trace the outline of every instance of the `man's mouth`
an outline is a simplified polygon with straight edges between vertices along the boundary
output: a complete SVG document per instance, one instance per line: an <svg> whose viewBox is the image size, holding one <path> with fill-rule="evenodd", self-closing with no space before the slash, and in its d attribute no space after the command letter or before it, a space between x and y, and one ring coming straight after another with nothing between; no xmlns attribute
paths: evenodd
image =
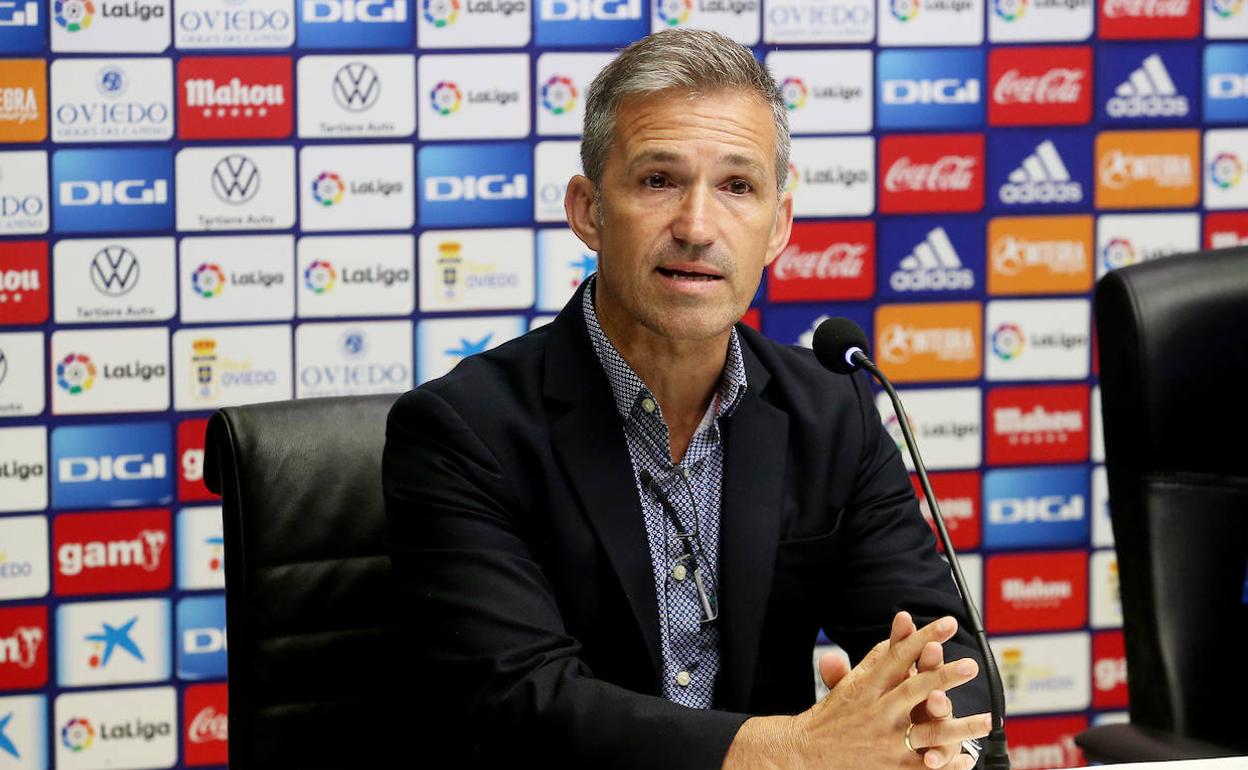
<svg viewBox="0 0 1248 770"><path fill-rule="evenodd" d="M715 273L681 269L660 267L655 268L664 277L686 280L713 281L722 280L723 276L719 275Z"/></svg>

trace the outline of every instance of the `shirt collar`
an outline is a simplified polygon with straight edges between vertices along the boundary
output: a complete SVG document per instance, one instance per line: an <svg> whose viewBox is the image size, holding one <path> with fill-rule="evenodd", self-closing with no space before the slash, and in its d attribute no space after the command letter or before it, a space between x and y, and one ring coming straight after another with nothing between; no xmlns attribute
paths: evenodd
<svg viewBox="0 0 1248 770"><path fill-rule="evenodd" d="M582 306L584 318L598 359L609 380L617 410L623 420L628 420L638 400L651 395L644 383L618 352L602 329L597 317L594 302L596 274L587 279L589 284L583 294ZM727 355L713 406L717 417L729 417L738 406L747 388L746 374L739 336L734 327L730 332Z"/></svg>

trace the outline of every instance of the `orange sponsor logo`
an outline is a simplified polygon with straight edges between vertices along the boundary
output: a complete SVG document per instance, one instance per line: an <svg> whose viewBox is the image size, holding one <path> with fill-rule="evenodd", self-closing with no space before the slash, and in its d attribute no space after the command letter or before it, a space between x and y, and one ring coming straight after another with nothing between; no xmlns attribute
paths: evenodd
<svg viewBox="0 0 1248 770"><path fill-rule="evenodd" d="M47 96L45 64L43 60L6 60L0 63L0 142L39 142L47 137Z"/></svg>
<svg viewBox="0 0 1248 770"><path fill-rule="evenodd" d="M964 380L979 378L982 370L982 310L979 302L925 303L880 306L876 311L875 322L876 335L875 360L891 379L900 382Z"/></svg>
<svg viewBox="0 0 1248 770"><path fill-rule="evenodd" d="M990 295L1024 295L1085 293L1091 289L1093 282L1093 217L1089 215L1005 217L991 219L988 226L988 262L987 287Z"/></svg>
<svg viewBox="0 0 1248 770"><path fill-rule="evenodd" d="M1200 200L1200 145L1199 132L1194 130L1154 130L1150 131L1112 131L1099 134L1096 140L1096 184L1095 203L1098 208L1174 208L1195 206Z"/></svg>

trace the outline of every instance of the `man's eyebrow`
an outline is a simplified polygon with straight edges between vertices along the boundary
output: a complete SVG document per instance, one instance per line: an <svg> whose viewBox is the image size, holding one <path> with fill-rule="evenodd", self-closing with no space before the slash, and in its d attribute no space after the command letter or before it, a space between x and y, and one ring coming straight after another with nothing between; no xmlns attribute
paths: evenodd
<svg viewBox="0 0 1248 770"><path fill-rule="evenodd" d="M680 154L670 150L660 149L650 149L643 152L633 158L629 165L631 168L652 163L665 164L672 164L681 162L683 159Z"/></svg>
<svg viewBox="0 0 1248 770"><path fill-rule="evenodd" d="M739 167L744 166L759 175L764 176L768 173L764 165L754 158L750 156L738 153L728 153L720 156L719 161L726 165L735 166Z"/></svg>

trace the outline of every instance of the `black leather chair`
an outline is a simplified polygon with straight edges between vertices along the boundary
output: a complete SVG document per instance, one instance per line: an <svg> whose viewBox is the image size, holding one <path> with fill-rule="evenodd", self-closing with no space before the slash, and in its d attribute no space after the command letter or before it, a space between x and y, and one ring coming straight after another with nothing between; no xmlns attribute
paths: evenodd
<svg viewBox="0 0 1248 770"><path fill-rule="evenodd" d="M396 614L398 605L385 544L385 522L380 473L386 416L396 395L277 402L221 409L212 416L207 430L205 479L210 489L223 496L229 693L229 764L232 770L339 768L379 769L417 766L421 749L412 743L409 704L423 695L402 689L400 672L403 640Z"/></svg>
<svg viewBox="0 0 1248 770"><path fill-rule="evenodd" d="M1248 670L1242 658L1248 649L1248 606L1244 604L1248 564L1248 410L1243 402L1248 389L1248 249L1238 248L1153 261L1111 272L1098 285L1095 297L1108 480L1121 586L1131 724L1096 727L1076 738L1090 761L1164 760L1248 754L1243 704L1248 688Z"/></svg>

